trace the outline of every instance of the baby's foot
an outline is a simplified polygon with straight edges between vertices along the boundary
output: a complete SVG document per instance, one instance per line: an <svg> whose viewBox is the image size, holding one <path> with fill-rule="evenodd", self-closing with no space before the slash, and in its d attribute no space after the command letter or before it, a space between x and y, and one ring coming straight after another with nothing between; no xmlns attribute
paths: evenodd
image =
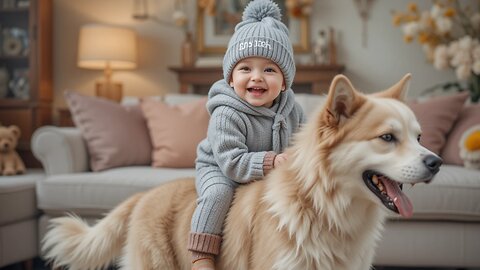
<svg viewBox="0 0 480 270"><path fill-rule="evenodd" d="M213 260L209 258L204 258L206 259L200 259L194 262L192 266L192 270L215 270L215 264Z"/></svg>

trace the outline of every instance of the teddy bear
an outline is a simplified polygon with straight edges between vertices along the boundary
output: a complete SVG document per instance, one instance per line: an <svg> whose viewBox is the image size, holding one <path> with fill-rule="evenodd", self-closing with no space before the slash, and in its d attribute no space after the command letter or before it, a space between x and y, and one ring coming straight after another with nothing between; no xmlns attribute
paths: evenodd
<svg viewBox="0 0 480 270"><path fill-rule="evenodd" d="M15 149L17 145L18 140L20 136L20 130L16 125L7 126L0 126L0 175L10 175L21 174L25 173L26 168L23 162L18 154Z"/></svg>

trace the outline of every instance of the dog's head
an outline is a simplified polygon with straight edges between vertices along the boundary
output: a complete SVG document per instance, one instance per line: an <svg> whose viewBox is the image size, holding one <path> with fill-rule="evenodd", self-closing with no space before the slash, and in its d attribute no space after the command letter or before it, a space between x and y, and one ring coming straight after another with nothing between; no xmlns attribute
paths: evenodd
<svg viewBox="0 0 480 270"><path fill-rule="evenodd" d="M402 184L414 184L422 182L428 183L439 170L443 160L420 144L421 128L414 114L404 102L411 75L407 74L396 84L385 91L370 95L365 95L355 90L348 78L342 75L336 76L331 85L325 106L317 119L317 128L320 135L319 139L330 175L341 176L337 178L350 182L340 184L364 194L367 198L383 205L388 209L407 217L412 215L413 207L409 199L402 191Z"/></svg>

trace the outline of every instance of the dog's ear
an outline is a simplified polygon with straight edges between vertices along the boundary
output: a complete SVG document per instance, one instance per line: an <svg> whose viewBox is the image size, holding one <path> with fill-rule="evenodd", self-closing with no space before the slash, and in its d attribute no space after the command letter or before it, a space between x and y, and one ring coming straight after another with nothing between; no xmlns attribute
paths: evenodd
<svg viewBox="0 0 480 270"><path fill-rule="evenodd" d="M350 117L360 106L364 102L364 97L355 89L350 81L346 76L342 75L337 75L333 80L330 87L328 97L327 96L326 112L324 120L331 126L336 126L340 124L342 120Z"/></svg>
<svg viewBox="0 0 480 270"><path fill-rule="evenodd" d="M384 91L377 94L377 96L382 97L398 99L398 100L405 101L408 93L410 83L411 75L410 73L407 73L401 80L394 85L392 86L388 89Z"/></svg>

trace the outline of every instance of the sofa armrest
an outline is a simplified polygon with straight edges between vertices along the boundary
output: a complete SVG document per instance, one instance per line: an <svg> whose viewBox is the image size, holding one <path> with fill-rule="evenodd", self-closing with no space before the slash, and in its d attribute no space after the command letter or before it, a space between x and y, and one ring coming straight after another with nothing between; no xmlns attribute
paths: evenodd
<svg viewBox="0 0 480 270"><path fill-rule="evenodd" d="M88 171L89 169L88 162L89 158L86 144L81 135L80 130L72 128L49 126L44 126L35 131L31 139L32 151L34 155L42 164L46 174L48 175L72 173Z"/></svg>

